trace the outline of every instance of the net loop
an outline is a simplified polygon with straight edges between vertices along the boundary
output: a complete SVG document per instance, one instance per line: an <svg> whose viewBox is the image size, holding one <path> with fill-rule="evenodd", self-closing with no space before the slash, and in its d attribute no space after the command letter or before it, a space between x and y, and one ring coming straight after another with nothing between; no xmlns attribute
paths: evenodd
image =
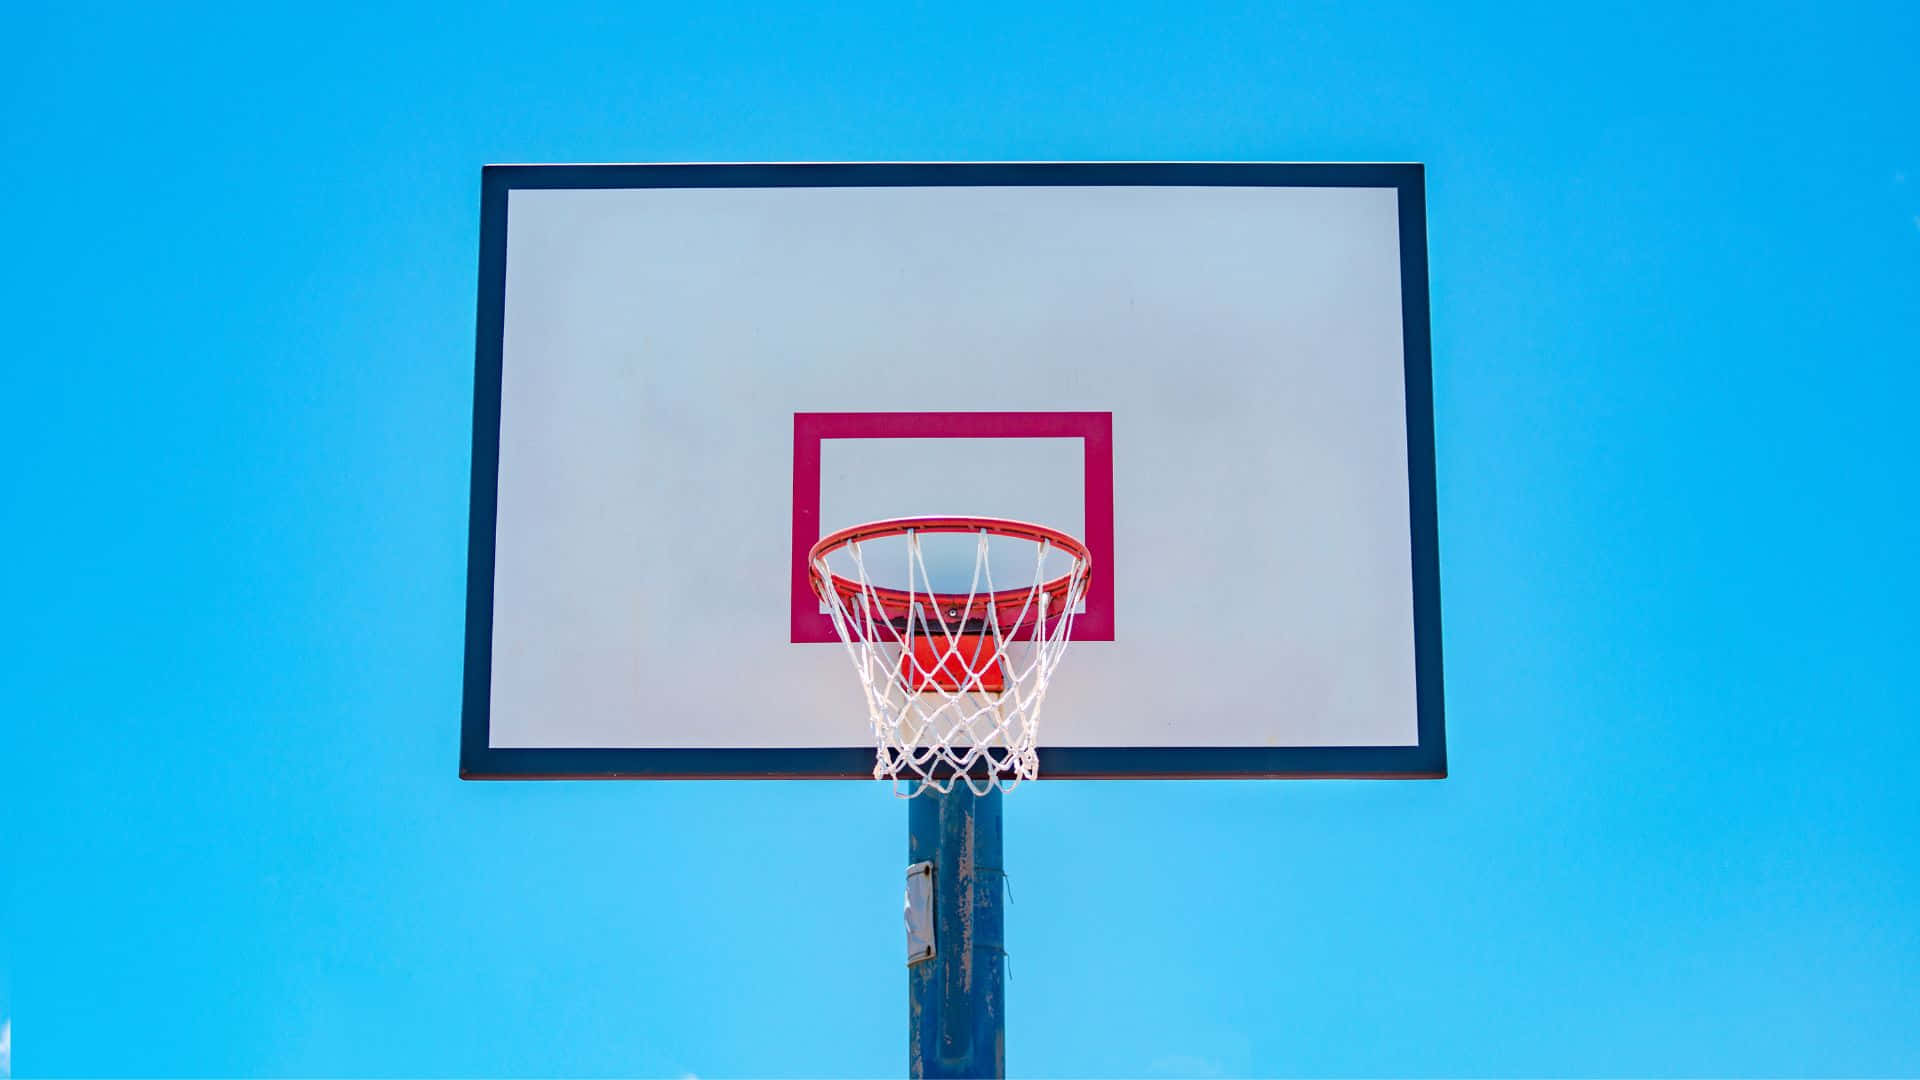
<svg viewBox="0 0 1920 1080"><path fill-rule="evenodd" d="M875 778L892 781L896 794L907 798L928 791L949 792L958 780L979 796L1038 776L1037 738L1042 704L1087 591L1092 559L1084 543L1045 526L987 518L917 518L872 523L832 534L816 544L809 556L810 579L848 653L863 690L876 747ZM922 539L930 534L975 534L971 579L964 592L939 590ZM1008 539L1029 542L1033 550L1032 573L1020 575L1026 583L1005 587L994 580L991 542ZM879 585L869 565L877 540L900 544L905 553L904 576ZM1049 557L1067 562L1066 572L1047 577ZM830 556L840 561L841 573L829 565Z"/></svg>

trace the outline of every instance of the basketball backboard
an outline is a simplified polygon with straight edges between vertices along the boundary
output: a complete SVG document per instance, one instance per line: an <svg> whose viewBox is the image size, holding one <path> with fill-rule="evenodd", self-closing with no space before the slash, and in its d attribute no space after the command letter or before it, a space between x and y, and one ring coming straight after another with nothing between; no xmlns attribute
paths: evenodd
<svg viewBox="0 0 1920 1080"><path fill-rule="evenodd" d="M1040 777L1443 776L1445 771L1423 180L1420 165L1163 164L490 165L483 178L469 596L461 775L474 778L869 777L874 763L866 715L829 618L808 585L806 552L822 535L858 522L915 515L971 514L1041 523L1082 538L1093 555L1091 584L1045 705Z"/></svg>

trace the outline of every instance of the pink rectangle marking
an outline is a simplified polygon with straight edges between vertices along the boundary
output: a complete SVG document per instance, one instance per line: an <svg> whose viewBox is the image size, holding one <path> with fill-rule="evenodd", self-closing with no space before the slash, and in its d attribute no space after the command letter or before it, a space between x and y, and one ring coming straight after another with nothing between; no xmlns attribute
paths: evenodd
<svg viewBox="0 0 1920 1080"><path fill-rule="evenodd" d="M821 612L808 580L807 555L820 536L822 440L870 438L1080 438L1084 447L1084 538L1092 558L1092 573L1084 612L1076 618L1071 632L1075 641L1113 641L1115 632L1114 487L1113 483L1112 412L891 412L883 413L794 413L792 562L791 569L791 642L800 643L838 641L830 618Z"/></svg>

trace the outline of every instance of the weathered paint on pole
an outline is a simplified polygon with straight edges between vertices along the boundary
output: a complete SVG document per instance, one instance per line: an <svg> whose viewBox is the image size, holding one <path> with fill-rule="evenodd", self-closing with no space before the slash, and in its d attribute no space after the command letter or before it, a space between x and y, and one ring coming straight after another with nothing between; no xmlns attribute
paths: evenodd
<svg viewBox="0 0 1920 1080"><path fill-rule="evenodd" d="M1001 793L996 789L979 797L960 784L950 793L927 792L910 801L909 864L925 860L934 863L935 956L909 967L910 1018L909 1035L910 1076L918 1078L1005 1077L1004 979L1005 975Z"/></svg>

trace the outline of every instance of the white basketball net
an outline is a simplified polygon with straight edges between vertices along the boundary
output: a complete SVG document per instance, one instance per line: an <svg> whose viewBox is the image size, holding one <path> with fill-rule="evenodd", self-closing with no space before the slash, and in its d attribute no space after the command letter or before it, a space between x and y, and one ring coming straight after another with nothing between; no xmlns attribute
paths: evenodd
<svg viewBox="0 0 1920 1080"><path fill-rule="evenodd" d="M1070 636L1073 618L1086 589L1089 560L1043 540L1036 540L1033 581L1016 604L996 588L988 555L990 531L979 531L972 583L960 604L958 592L942 593L945 603L932 603L935 593L917 531L905 531L906 585L890 574L885 586L873 585L859 539L841 548L853 570L838 579L858 587L846 595L832 586L822 590L837 633L846 646L865 695L877 748L874 778L894 781L896 794L910 797L928 790L949 792L958 777L978 796L998 787L1006 791L1037 775L1037 735L1042 702ZM1072 555L1066 590L1056 599L1043 572L1049 552ZM824 556L814 558L815 581L834 581ZM978 611L985 617L968 620L966 614ZM890 612L913 611L911 619Z"/></svg>

